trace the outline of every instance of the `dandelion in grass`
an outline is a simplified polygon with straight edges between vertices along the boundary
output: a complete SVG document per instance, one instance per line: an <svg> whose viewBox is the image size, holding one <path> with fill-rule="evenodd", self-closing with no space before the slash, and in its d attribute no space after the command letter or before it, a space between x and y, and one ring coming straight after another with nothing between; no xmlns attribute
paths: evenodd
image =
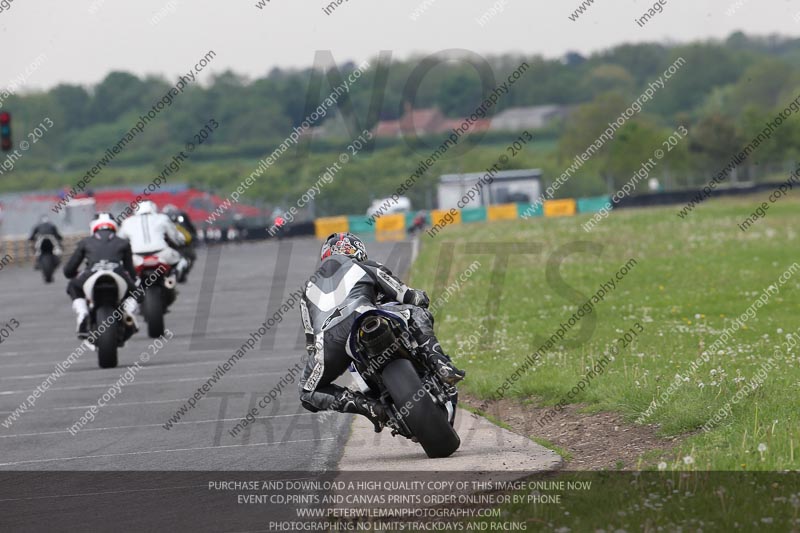
<svg viewBox="0 0 800 533"><path fill-rule="evenodd" d="M661 462L659 462L657 467L659 471L663 471L667 469L667 463L663 461Z"/></svg>
<svg viewBox="0 0 800 533"><path fill-rule="evenodd" d="M769 449L765 443L760 443L757 448L758 451L760 455L761 461L764 461L764 456L765 452Z"/></svg>
<svg viewBox="0 0 800 533"><path fill-rule="evenodd" d="M694 458L691 456L685 456L683 459L684 464L686 465L690 465L694 464Z"/></svg>

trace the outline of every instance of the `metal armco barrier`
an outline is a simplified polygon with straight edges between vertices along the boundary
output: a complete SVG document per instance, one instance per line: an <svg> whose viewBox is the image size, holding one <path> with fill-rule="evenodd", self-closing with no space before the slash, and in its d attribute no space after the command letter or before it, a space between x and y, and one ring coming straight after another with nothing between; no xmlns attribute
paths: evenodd
<svg viewBox="0 0 800 533"><path fill-rule="evenodd" d="M9 267L15 265L19 266L31 264L34 258L34 252L30 241L23 239L15 239L11 240L0 240L0 259L7 255L11 256L13 261L8 265ZM62 258L71 255L77 244L85 235L65 236L62 243L63 253Z"/></svg>

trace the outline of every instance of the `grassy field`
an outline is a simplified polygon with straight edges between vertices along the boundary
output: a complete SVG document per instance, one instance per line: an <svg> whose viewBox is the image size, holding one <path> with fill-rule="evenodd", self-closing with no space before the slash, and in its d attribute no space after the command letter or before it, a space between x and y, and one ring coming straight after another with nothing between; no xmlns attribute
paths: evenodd
<svg viewBox="0 0 800 533"><path fill-rule="evenodd" d="M413 268L411 284L428 289L434 302L450 291L449 302L440 301L435 312L438 332L445 348L469 374L463 388L479 398L491 399L511 374L520 369L520 377L504 394L542 405L555 405L560 401L586 404L588 409L621 412L631 424L655 424L662 435L686 435L678 449L646 459L666 470L779 470L800 468L800 427L797 422L800 409L800 368L795 334L800 333L800 237L800 202L787 197L771 206L766 216L744 233L737 226L767 197L767 193L753 197L705 202L684 220L675 215L679 206L614 212L588 234L580 226L589 216L450 226L434 238L423 235L421 253ZM538 366L525 368L525 360L609 282L626 262L629 270L564 336L546 350ZM502 273L503 255L491 252L512 242L506 272ZM720 409L723 414L705 430L701 429ZM582 380L583 388L567 396Z"/></svg>
<svg viewBox="0 0 800 533"><path fill-rule="evenodd" d="M520 492L524 503L500 505L501 517L483 520L490 532L492 524L525 524L528 531L559 531L563 532L604 531L668 531L719 532L742 531L777 532L796 531L800 520L798 516L800 481L796 476L761 472L710 472L566 472L553 479L564 483L566 487L539 491L542 496L559 497L559 502L539 503L528 502L526 492ZM469 525L474 530L482 529Z"/></svg>
<svg viewBox="0 0 800 533"><path fill-rule="evenodd" d="M419 169L420 159L429 158L432 147L411 147L400 141L376 147L374 151L362 150L356 155L346 148L349 141L343 139L320 146L314 145L312 151L292 149L279 158L241 198L242 202L257 205L264 201L269 208L276 205L287 209L318 180L320 175L340 159L342 152L352 156L316 201L317 216L364 213L374 198L391 195L402 181ZM203 146L191 153L177 172L167 177L167 186L184 184L212 191L224 197L237 188L243 179L257 168L260 160L270 154L274 147L265 146L251 154L231 153L224 147ZM0 181L0 193L40 190L55 190L72 187L97 160L97 155L83 154L69 165L25 158ZM516 136L508 135L486 140L460 154L452 153L437 162L408 193L414 206L425 207L435 195L435 184L440 174L487 168L496 162ZM182 146L165 145L158 153L138 153L126 160L115 162L91 181L91 188L145 185L155 178L182 148ZM556 173L556 141L552 138L537 138L508 163L510 169L542 167L549 174ZM601 180L576 180L558 191L565 196L590 196L603 189Z"/></svg>

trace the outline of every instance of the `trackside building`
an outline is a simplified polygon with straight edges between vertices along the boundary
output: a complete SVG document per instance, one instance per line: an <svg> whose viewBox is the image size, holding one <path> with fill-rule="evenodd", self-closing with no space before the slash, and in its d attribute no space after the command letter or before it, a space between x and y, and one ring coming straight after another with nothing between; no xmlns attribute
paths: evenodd
<svg viewBox="0 0 800 533"><path fill-rule="evenodd" d="M534 203L541 195L542 171L537 169L499 171L492 168L483 173L449 174L440 177L437 193L438 207L441 210L486 206L496 204L524 203L529 204Z"/></svg>

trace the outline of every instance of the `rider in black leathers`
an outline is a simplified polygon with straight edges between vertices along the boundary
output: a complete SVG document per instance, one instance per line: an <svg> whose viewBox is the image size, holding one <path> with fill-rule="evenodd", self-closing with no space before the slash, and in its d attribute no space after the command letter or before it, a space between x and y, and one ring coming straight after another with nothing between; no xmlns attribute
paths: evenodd
<svg viewBox="0 0 800 533"><path fill-rule="evenodd" d="M181 210L171 204L167 204L162 210L182 233L184 233L186 243L176 248L187 261L188 265L178 278L178 282L185 283L188 275L197 258L195 249L197 240L197 231L187 212Z"/></svg>
<svg viewBox="0 0 800 533"><path fill-rule="evenodd" d="M309 356L299 384L301 404L312 412L327 410L360 414L371 420L378 432L388 418L380 403L364 395L333 383L348 367L350 360L345 347L354 321L359 315L383 302L397 302L404 305L393 305L391 311L407 314L411 333L443 380L452 385L464 378L465 373L454 367L449 357L444 353L433 331L433 315L426 309L430 301L424 291L409 288L383 265L368 260L363 242L351 233L338 233L330 236L322 246L322 263L313 281L307 284L300 306Z"/></svg>
<svg viewBox="0 0 800 533"><path fill-rule="evenodd" d="M117 226L112 217L106 213L101 213L92 221L91 228L92 235L80 241L72 255L63 268L64 275L70 280L67 286L67 293L72 299L72 306L77 316L77 332L79 338L86 338L88 334L87 321L89 310L83 288L84 283L94 272L92 268L101 263L109 264L115 272L124 278L128 284L128 294L135 288L136 271L133 264L131 247L129 241L116 236ZM135 304L132 298L126 298L124 308L131 318ZM85 260L87 266L82 273L78 274L78 270Z"/></svg>
<svg viewBox="0 0 800 533"><path fill-rule="evenodd" d="M43 216L38 224L33 229L29 240L34 242L39 236L52 235L61 243L63 239L56 226L51 222L47 216Z"/></svg>
<svg viewBox="0 0 800 533"><path fill-rule="evenodd" d="M34 247L40 237L51 235L58 241L59 245L63 242L63 238L58 229L49 219L47 216L42 216L38 224L34 227L28 240L29 240ZM37 257L35 267L39 268L39 258Z"/></svg>

